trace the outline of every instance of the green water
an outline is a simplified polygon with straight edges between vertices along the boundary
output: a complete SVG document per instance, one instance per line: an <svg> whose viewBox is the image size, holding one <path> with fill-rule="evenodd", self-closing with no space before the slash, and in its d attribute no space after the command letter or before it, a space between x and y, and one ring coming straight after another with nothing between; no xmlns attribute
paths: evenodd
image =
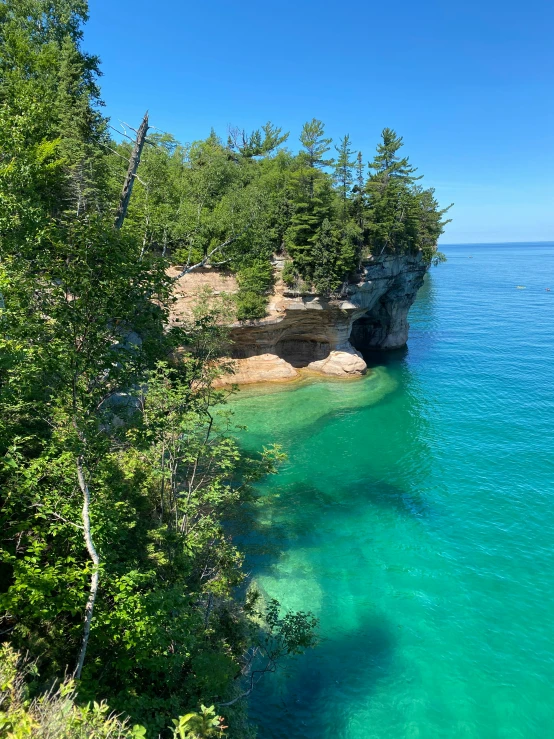
<svg viewBox="0 0 554 739"><path fill-rule="evenodd" d="M321 644L282 671L263 680L252 699L251 710L262 738L332 739L473 737L481 739L554 737L554 621L554 376L554 245L446 247L449 262L431 273L410 316L412 327L408 351L374 360L375 370L369 377L351 383L312 381L283 389L243 391L233 404L238 420L250 428L241 441L252 450L273 440L282 444L289 456L279 475L263 483L257 530L249 539L249 567L261 589L290 609L312 610L320 620Z"/></svg>

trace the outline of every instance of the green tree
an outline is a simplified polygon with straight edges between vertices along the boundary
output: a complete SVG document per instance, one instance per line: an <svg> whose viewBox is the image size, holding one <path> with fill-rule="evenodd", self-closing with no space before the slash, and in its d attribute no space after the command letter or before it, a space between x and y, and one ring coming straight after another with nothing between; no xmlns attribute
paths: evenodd
<svg viewBox="0 0 554 739"><path fill-rule="evenodd" d="M355 164L351 158L354 152L350 147L350 139L347 134L341 139L340 146L335 147L338 155L335 163L334 180L336 186L341 200L341 217L344 222L348 216L348 199L352 188L353 178L352 170Z"/></svg>
<svg viewBox="0 0 554 739"><path fill-rule="evenodd" d="M384 128L381 135L382 141L377 147L376 155L369 166L374 172L372 183L379 183L383 186L386 186L391 178L400 180L408 185L413 184L416 180L421 179L421 175L417 177L413 174L418 170L410 165L408 157L400 157L398 153L403 144L403 137L398 137L395 131L389 128Z"/></svg>
<svg viewBox="0 0 554 739"><path fill-rule="evenodd" d="M452 204L445 208L441 209L435 197L433 188L427 189L416 187L415 191L419 206L420 211L419 216L419 225L418 244L423 254L425 261L429 264L437 265L446 260L445 254L437 250L437 243L440 236L443 233L445 225L452 220L444 218L452 206Z"/></svg>
<svg viewBox="0 0 554 739"><path fill-rule="evenodd" d="M313 175L310 179L304 177L301 169L292 181L294 204L294 212L291 218L290 225L285 235L285 243L287 251L294 263L294 274L311 284L316 264L314 249L323 221L332 219L333 205L333 192L330 179L322 173L314 170Z"/></svg>
<svg viewBox="0 0 554 739"><path fill-rule="evenodd" d="M304 124L300 136L300 141L303 147L302 156L302 160L310 168L323 168L333 165L333 160L324 158L329 149L333 139L325 137L325 133L324 124L315 118Z"/></svg>
<svg viewBox="0 0 554 739"><path fill-rule="evenodd" d="M325 218L318 231L313 250L315 265L313 276L313 283L317 292L324 295L329 295L336 291L342 283L342 279L348 272L347 256L344 252L339 229L333 226L329 220Z"/></svg>
<svg viewBox="0 0 554 739"><path fill-rule="evenodd" d="M367 239L369 252L378 255L389 252L394 254L423 252L425 260L429 263L433 262L438 237L442 232L446 223L442 218L448 209L440 210L431 190L425 190L415 184L421 177L414 174L417 170L411 166L407 157L400 157L399 151L403 144L402 139L391 129L385 128L382 133L382 143L378 144L376 156L369 166L373 171L366 184L367 206Z"/></svg>
<svg viewBox="0 0 554 739"><path fill-rule="evenodd" d="M276 127L269 121L260 129L254 130L251 134L247 134L245 130L240 130L236 127L230 128L228 139L228 147L233 151L237 151L243 157L250 159L257 157L267 156L273 153L288 139L289 133L282 134L282 128Z"/></svg>

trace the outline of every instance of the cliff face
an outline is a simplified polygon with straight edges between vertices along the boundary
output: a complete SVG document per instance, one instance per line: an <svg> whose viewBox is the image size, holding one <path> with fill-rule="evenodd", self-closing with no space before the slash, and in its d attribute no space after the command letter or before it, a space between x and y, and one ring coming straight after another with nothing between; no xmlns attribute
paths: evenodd
<svg viewBox="0 0 554 739"><path fill-rule="evenodd" d="M351 300L361 307L366 307L365 313L353 321L350 340L353 345L362 350L367 349L395 349L406 345L409 330L408 313L415 300L418 290L422 286L427 267L423 261L421 254L396 257L387 257L368 262L364 267L362 279L353 286L354 293Z"/></svg>
<svg viewBox="0 0 554 739"><path fill-rule="evenodd" d="M348 287L345 300L328 299L312 294L298 295L291 292L278 278L274 294L268 306L268 315L260 320L236 323L231 326L231 354L237 361L237 371L232 381L247 382L291 379L297 376L300 369L339 377L351 377L365 373L367 367L359 351L366 349L392 349L401 347L407 342L409 326L407 319L408 312L422 283L426 269L421 254L400 256L386 256L368 260ZM213 287L233 292L236 288L233 278L206 273L188 275L179 284L181 308L185 306L199 286L213 283Z"/></svg>

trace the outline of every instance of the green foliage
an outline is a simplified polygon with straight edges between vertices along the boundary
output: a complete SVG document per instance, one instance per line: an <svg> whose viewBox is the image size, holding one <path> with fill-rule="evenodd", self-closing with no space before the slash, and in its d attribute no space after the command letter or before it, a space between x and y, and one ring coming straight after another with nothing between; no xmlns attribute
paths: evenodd
<svg viewBox="0 0 554 739"><path fill-rule="evenodd" d="M315 118L310 121L305 123L300 134L300 141L303 147L301 154L301 161L306 164L309 168L321 168L329 166L333 163L333 159L324 159L325 154L330 150L330 145L333 140L324 136L324 124Z"/></svg>
<svg viewBox="0 0 554 739"><path fill-rule="evenodd" d="M415 170L409 163L408 158L399 156L398 152L402 146L402 139L391 129L385 128L382 133L382 143L378 145L376 157L369 166L374 171L366 183L367 215L364 225L367 252L377 255L385 253L401 254L422 252L425 260L428 264L440 262L440 257L435 257L437 241L448 221L442 219L448 208L440 210L432 189L427 191L414 183L422 177L414 177Z"/></svg>
<svg viewBox="0 0 554 739"><path fill-rule="evenodd" d="M256 157L267 156L272 153L282 144L288 139L289 133L282 134L282 129L275 126L269 121L261 129L257 129L250 134L243 130L242 131L235 127L230 130L227 144L229 149L237 152L243 157L250 159Z"/></svg>
<svg viewBox="0 0 554 739"><path fill-rule="evenodd" d="M312 284L317 261L317 245L323 223L332 219L333 207L333 192L329 180L321 173L314 171L313 178L307 179L301 170L292 182L294 197L294 212L291 219L290 225L285 234L285 244L287 252L292 259L296 273L305 281Z"/></svg>
<svg viewBox="0 0 554 739"><path fill-rule="evenodd" d="M223 717L217 716L213 705L208 708L202 704L200 713L190 713L173 721L175 727L173 736L177 739L208 739L209 737L222 736L223 730L228 727L223 726Z"/></svg>
<svg viewBox="0 0 554 739"><path fill-rule="evenodd" d="M415 177L414 174L417 170L410 165L407 157L399 157L398 153L403 144L402 137L398 137L395 131L389 128L384 128L382 132L382 143L378 144L375 157L369 167L375 171L373 183L377 182L382 183L388 182L390 178L401 180L411 185L415 180L421 179L421 177Z"/></svg>
<svg viewBox="0 0 554 739"><path fill-rule="evenodd" d="M0 738L5 739L49 739L53 737L63 737L63 739L139 739L146 736L145 730L138 726L131 727L127 721L121 721L115 714L111 713L105 702L95 702L82 706L77 705L75 686L73 680L65 679L62 683L33 699L29 697L26 679L30 674L37 675L36 665L25 662L17 652L7 645L3 645L0 649Z"/></svg>
<svg viewBox="0 0 554 739"><path fill-rule="evenodd" d="M341 141L339 147L335 146L338 156L335 164L334 179L341 201L341 212L342 220L345 221L348 216L348 199L353 183L353 175L352 170L355 164L351 157L354 153L350 146L350 139L347 134Z"/></svg>
<svg viewBox="0 0 554 739"><path fill-rule="evenodd" d="M125 228L142 237L143 250L169 256L173 262L188 269L205 265L222 266L238 274L240 291L236 301L239 321L262 318L273 280L266 276L274 254L285 253L293 263L284 280L293 287L334 295L366 256L391 251L396 253L422 251L427 262L437 260L429 257L446 222L436 201L416 185L415 170L399 152L403 141L390 129L384 129L382 141L370 166L373 173L366 181L361 152L355 162L349 136L345 136L337 147L337 161L327 158L332 143L321 121L314 119L304 125L300 136L301 150L296 156L281 148L287 136L270 123L250 134L232 128L226 145L212 132L208 138L183 147L168 134L149 137L154 145L146 147ZM112 184L122 181L129 144L118 145L117 154L111 157Z"/></svg>
<svg viewBox="0 0 554 739"><path fill-rule="evenodd" d="M318 230L313 246L314 268L312 280L316 291L323 295L330 295L338 292L341 285L355 266L355 246L353 238L355 234L353 230L348 231L348 226L341 231L337 226L332 224L329 220L325 219Z"/></svg>
<svg viewBox="0 0 554 739"><path fill-rule="evenodd" d="M287 260L284 265L282 272L282 278L284 282L288 286L293 286L298 278L298 274L295 269L294 264L291 260Z"/></svg>
<svg viewBox="0 0 554 739"><path fill-rule="evenodd" d="M28 677L39 675L36 665L24 659L7 644L0 647L0 739L50 739L55 736L64 739L147 739L147 729L139 724L131 726L129 720L123 720L110 710L105 701L79 705L74 681L66 678L59 684L33 698L29 696ZM214 707L201 706L199 712L192 712L171 721L174 725L172 736L176 739L207 739L214 736L224 736L223 717L217 716Z"/></svg>
<svg viewBox="0 0 554 739"><path fill-rule="evenodd" d="M237 305L237 319L242 320L258 319L265 316L267 295L274 282L273 268L271 262L259 260L241 269L237 274L239 291L236 297Z"/></svg>
<svg viewBox="0 0 554 739"><path fill-rule="evenodd" d="M280 604L276 599L270 599L265 612L265 621L266 629L263 634L264 646L267 654L274 663L283 655L299 655L309 648L315 646L317 639L315 632L318 623L311 613L297 612L287 612L283 617L280 613Z"/></svg>

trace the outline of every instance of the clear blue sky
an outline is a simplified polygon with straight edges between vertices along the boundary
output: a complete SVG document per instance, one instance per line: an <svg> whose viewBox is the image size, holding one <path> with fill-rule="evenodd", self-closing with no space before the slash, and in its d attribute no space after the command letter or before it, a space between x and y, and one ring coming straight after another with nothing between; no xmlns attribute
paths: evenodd
<svg viewBox="0 0 554 739"><path fill-rule="evenodd" d="M85 33L85 49L102 57L102 92L115 126L120 119L136 125L148 107L152 124L171 133L184 142L207 136L212 126L224 137L230 124L251 130L269 120L292 132L288 143L295 149L301 124L312 117L322 119L333 139L349 133L355 147L369 160L383 126L393 127L404 137L406 153L425 176L423 183L435 187L441 203L456 202L442 243L541 240L554 240L554 4L549 0L402 0L373 2L365 0L286 0L270 3L259 0L189 2L181 0L90 0L91 18Z"/></svg>

